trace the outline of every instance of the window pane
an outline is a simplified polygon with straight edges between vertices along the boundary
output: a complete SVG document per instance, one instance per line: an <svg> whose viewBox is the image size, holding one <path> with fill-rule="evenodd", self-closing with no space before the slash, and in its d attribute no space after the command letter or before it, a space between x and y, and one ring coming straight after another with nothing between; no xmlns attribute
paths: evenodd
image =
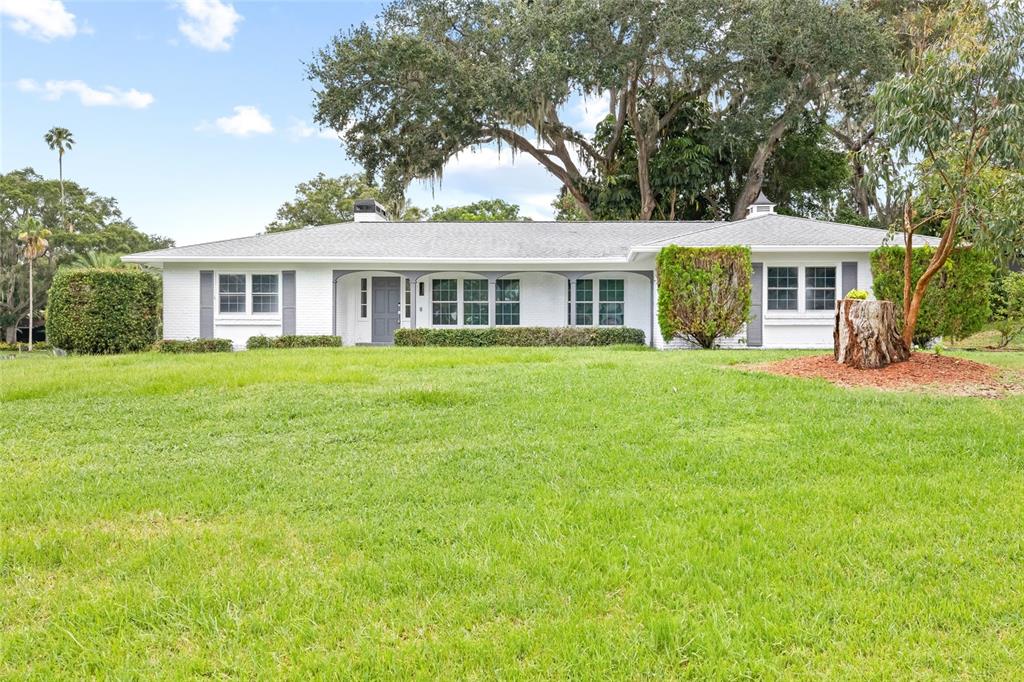
<svg viewBox="0 0 1024 682"><path fill-rule="evenodd" d="M456 325L458 321L458 281L454 279L433 279L432 284L432 323L436 325Z"/></svg>
<svg viewBox="0 0 1024 682"><path fill-rule="evenodd" d="M252 313L274 313L278 312L278 276L267 274L254 274L252 277Z"/></svg>
<svg viewBox="0 0 1024 682"><path fill-rule="evenodd" d="M767 272L767 300L768 310L798 310L798 269L794 267L768 267Z"/></svg>
<svg viewBox="0 0 1024 682"><path fill-rule="evenodd" d="M434 325L457 325L457 303L453 302L434 302L432 308L432 321Z"/></svg>
<svg viewBox="0 0 1024 682"><path fill-rule="evenodd" d="M520 321L520 306L519 302L520 292L520 281L516 279L497 279L496 284L496 302L495 324L500 325L518 325Z"/></svg>
<svg viewBox="0 0 1024 682"><path fill-rule="evenodd" d="M520 296L519 289L520 281L517 279L498 279L496 282L496 301L514 301L518 302Z"/></svg>
<svg viewBox="0 0 1024 682"><path fill-rule="evenodd" d="M603 302L599 304L599 325L606 326L620 326L624 324L624 314L623 303L612 302L608 303Z"/></svg>
<svg viewBox="0 0 1024 682"><path fill-rule="evenodd" d="M434 279L432 282L432 301L448 301L452 302L457 301L457 279Z"/></svg>
<svg viewBox="0 0 1024 682"><path fill-rule="evenodd" d="M496 325L519 325L519 302L514 303L500 302L496 304L495 321Z"/></svg>
<svg viewBox="0 0 1024 682"><path fill-rule="evenodd" d="M489 325L488 303L484 302L466 302L464 305L463 317L464 317L463 323L466 325Z"/></svg>
<svg viewBox="0 0 1024 682"><path fill-rule="evenodd" d="M366 318L368 313L368 278L361 278L360 283L360 318Z"/></svg>
<svg viewBox="0 0 1024 682"><path fill-rule="evenodd" d="M269 275L258 275L254 274L252 277L252 287L253 293L274 294L278 293L278 276L273 274Z"/></svg>
<svg viewBox="0 0 1024 682"><path fill-rule="evenodd" d="M466 279L463 283L463 301L481 301L486 302L488 299L488 281L483 279Z"/></svg>
<svg viewBox="0 0 1024 682"><path fill-rule="evenodd" d="M246 313L246 308L245 294L246 290L246 276L239 274L221 274L219 278L219 312L226 313Z"/></svg>
<svg viewBox="0 0 1024 682"><path fill-rule="evenodd" d="M577 280L576 287L575 324L585 326L593 324L593 280Z"/></svg>
<svg viewBox="0 0 1024 682"><path fill-rule="evenodd" d="M404 318L411 318L411 278L406 278L404 288Z"/></svg>
<svg viewBox="0 0 1024 682"><path fill-rule="evenodd" d="M588 302L593 300L593 280L578 280L576 284L576 298L577 302Z"/></svg>
<svg viewBox="0 0 1024 682"><path fill-rule="evenodd" d="M624 280L606 280L602 279L599 283L599 289L600 301L605 302L620 302L624 301Z"/></svg>
<svg viewBox="0 0 1024 682"><path fill-rule="evenodd" d="M805 269L806 306L807 310L834 310L836 295L836 267L809 267Z"/></svg>

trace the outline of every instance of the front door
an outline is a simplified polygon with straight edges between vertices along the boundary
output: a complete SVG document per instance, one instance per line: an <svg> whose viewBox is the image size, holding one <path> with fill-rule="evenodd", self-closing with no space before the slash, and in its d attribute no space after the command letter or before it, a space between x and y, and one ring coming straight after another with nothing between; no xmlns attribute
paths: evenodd
<svg viewBox="0 0 1024 682"><path fill-rule="evenodd" d="M394 332L400 327L400 277L372 277L372 334L371 339L373 343L394 343Z"/></svg>

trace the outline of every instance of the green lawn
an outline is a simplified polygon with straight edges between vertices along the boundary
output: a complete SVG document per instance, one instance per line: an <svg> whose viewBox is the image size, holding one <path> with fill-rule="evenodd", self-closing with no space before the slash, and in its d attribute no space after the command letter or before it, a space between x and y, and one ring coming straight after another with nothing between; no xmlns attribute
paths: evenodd
<svg viewBox="0 0 1024 682"><path fill-rule="evenodd" d="M1024 664L1024 396L993 400L839 389L823 382L739 372L728 365L775 357L755 352L654 352L611 349L323 349L192 356L145 355L104 358L23 358L0 362L0 678L102 677L619 678L1017 678ZM1024 353L969 356L1024 370Z"/></svg>

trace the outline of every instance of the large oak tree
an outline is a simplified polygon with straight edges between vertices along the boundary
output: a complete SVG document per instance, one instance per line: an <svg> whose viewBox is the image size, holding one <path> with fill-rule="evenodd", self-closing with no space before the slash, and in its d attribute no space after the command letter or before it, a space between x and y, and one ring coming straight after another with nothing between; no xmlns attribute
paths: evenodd
<svg viewBox="0 0 1024 682"><path fill-rule="evenodd" d="M713 117L729 123L723 146L751 151L730 212L740 218L761 187L765 166L786 132L805 111L819 105L833 88L867 69L884 45L874 16L853 3L818 0L640 0L534 0L394 0L374 25L362 25L338 35L309 65L309 75L316 85L316 120L323 125L342 131L348 153L372 174L380 174L386 186L403 187L415 178L437 178L452 155L479 144L496 143L531 157L561 182L585 218L594 214L583 183L589 168L613 171L628 124L635 149L635 180L640 194L634 217L649 220L658 206L656 157L669 129L696 99L708 102ZM611 119L608 135L597 145L565 117L565 106L574 96L605 94Z"/></svg>

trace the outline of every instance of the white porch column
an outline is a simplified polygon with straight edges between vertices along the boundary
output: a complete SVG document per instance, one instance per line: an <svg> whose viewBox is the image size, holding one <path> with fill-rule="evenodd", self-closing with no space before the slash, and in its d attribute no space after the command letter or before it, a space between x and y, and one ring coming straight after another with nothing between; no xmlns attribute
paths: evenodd
<svg viewBox="0 0 1024 682"><path fill-rule="evenodd" d="M496 324L496 281L498 278L498 274L488 273L487 277L488 283L488 323L490 327L494 327Z"/></svg>

